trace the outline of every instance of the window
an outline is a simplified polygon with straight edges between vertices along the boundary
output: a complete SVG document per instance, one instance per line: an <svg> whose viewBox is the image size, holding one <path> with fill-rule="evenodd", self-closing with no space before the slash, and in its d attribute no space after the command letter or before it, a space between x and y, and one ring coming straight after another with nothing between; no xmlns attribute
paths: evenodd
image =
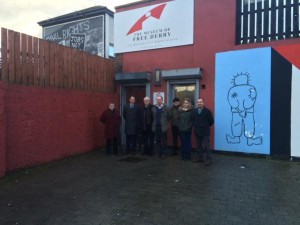
<svg viewBox="0 0 300 225"><path fill-rule="evenodd" d="M168 82L169 83L168 88L168 95L169 97L168 102L169 106L172 106L173 103L172 102L173 98L177 97L181 100L180 101L181 106L185 98L189 98L191 99L191 103L194 107L195 105L196 99L198 98L199 88L199 80L173 80Z"/></svg>
<svg viewBox="0 0 300 225"><path fill-rule="evenodd" d="M236 44L241 44L265 42L285 39L296 38L300 36L300 31L299 4L300 0L237 0L237 5L236 24L237 28L236 39Z"/></svg>
<svg viewBox="0 0 300 225"><path fill-rule="evenodd" d="M113 44L109 44L109 56L110 58L114 58L115 57L114 50L114 45Z"/></svg>

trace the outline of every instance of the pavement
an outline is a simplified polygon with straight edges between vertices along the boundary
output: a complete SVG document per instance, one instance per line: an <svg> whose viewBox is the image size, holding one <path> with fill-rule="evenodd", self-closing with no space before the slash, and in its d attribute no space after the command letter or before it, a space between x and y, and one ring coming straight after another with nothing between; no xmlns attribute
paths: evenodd
<svg viewBox="0 0 300 225"><path fill-rule="evenodd" d="M89 153L50 163L46 165L17 171L10 174L4 178L0 179L0 225L7 225L251 225L300 225L300 162L294 162L270 159L217 154L213 154L213 164L208 167L200 163L194 163L190 161L183 161L177 156L170 156L163 160L158 158L139 156L145 160L125 162L125 156L106 156L103 150Z"/></svg>

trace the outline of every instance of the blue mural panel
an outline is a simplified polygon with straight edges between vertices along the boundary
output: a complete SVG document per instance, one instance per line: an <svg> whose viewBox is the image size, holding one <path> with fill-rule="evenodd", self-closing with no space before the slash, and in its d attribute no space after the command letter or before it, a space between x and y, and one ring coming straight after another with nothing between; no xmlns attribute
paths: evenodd
<svg viewBox="0 0 300 225"><path fill-rule="evenodd" d="M270 154L270 116L271 82L271 48L261 48L245 50L225 52L216 54L215 104L215 150L264 154Z"/></svg>

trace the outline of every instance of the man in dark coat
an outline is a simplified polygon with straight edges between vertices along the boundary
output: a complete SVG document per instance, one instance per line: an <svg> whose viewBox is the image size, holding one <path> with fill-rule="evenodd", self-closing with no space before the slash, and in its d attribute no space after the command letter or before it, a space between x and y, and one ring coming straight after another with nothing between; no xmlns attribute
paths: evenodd
<svg viewBox="0 0 300 225"><path fill-rule="evenodd" d="M109 107L107 110L103 111L99 121L103 122L105 124L105 128L106 148L106 154L111 154L111 146L113 143L113 154L118 154L118 145L119 129L121 122L121 117L119 111L115 109L115 107L114 103L109 103Z"/></svg>
<svg viewBox="0 0 300 225"><path fill-rule="evenodd" d="M172 128L173 144L173 154L171 155L177 155L178 153L178 139L180 138L179 125L179 120L180 114L179 110L180 106L180 99L176 97L173 100L173 105L170 109L171 123Z"/></svg>
<svg viewBox="0 0 300 225"><path fill-rule="evenodd" d="M138 112L139 117L139 121L140 125L139 126L141 129L144 147L143 155L147 154L151 156L152 155L153 155L154 135L154 134L152 131L152 121L153 123L152 107L153 107L151 103L150 104L150 99L149 97L145 97L144 100L144 104L145 105L141 106L139 113Z"/></svg>
<svg viewBox="0 0 300 225"><path fill-rule="evenodd" d="M194 109L192 115L194 127L194 134L196 138L197 143L197 147L198 157L199 157L198 162L202 162L205 161L205 165L209 166L211 163L212 157L211 159L210 138L210 128L214 123L214 118L212 113L209 109L205 107L204 100L200 97L197 101L197 108ZM204 151L205 149L206 157L204 157ZM203 146L204 144L204 148L203 150Z"/></svg>
<svg viewBox="0 0 300 225"><path fill-rule="evenodd" d="M138 107L135 103L135 97L133 96L132 95L129 99L129 104L126 104L123 109L123 117L125 121L125 125L126 143L126 154L132 153L133 154L137 153L136 152L136 140L138 121Z"/></svg>

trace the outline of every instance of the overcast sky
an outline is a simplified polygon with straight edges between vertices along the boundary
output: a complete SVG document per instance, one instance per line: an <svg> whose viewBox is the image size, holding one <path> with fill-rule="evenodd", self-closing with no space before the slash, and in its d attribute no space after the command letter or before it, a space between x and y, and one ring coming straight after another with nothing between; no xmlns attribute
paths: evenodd
<svg viewBox="0 0 300 225"><path fill-rule="evenodd" d="M115 11L114 7L122 5L133 2L136 2L140 0L0 0L0 27L6 28L37 37L41 38L42 34L42 28L37 23L37 22L69 13L80 10L97 5L101 5L106 7L113 11Z"/></svg>

